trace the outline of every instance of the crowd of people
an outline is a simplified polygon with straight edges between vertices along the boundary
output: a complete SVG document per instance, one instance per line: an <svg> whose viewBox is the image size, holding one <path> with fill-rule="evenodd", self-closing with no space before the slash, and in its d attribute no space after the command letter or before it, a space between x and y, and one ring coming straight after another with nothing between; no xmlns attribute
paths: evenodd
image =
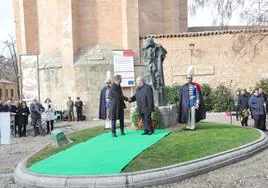
<svg viewBox="0 0 268 188"><path fill-rule="evenodd" d="M105 128L111 128L112 136L117 138L116 129L116 121L119 120L121 135L125 135L124 127L124 110L126 107L125 102L137 102L137 111L140 115L144 126L144 131L141 135L151 135L155 132L152 123L151 115L154 110L154 103L153 90L151 86L145 83L143 77L139 77L135 80L137 85L135 94L130 97L124 97L121 86L122 78L120 75L115 75L112 81L111 79L105 79L106 86L102 89L100 94L99 119L105 120ZM43 105L36 99L33 99L28 108L26 101L15 102L13 103L9 99L5 104L0 99L0 112L10 112L15 118L15 135L17 132L19 137L26 136L26 127L28 123L28 116L30 115L34 132L34 136L41 134L40 130L43 129L42 124L42 113L46 123L46 134L50 134L54 130L55 111L55 107L51 100L47 98ZM252 93L242 90L237 92L234 99L236 107L236 113L237 121L241 121L241 126L248 126L248 118L251 116L254 120L254 127L267 132L266 125L267 97L261 88L256 88ZM195 128L195 122L205 118L205 114L204 105L199 84L192 81L192 76L186 76L187 83L181 88L180 97L178 120L179 123L188 123L185 129L194 130ZM84 120L82 113L83 109L83 103L78 96L75 102L69 96L66 104L68 121L75 121L74 112L74 108L76 108L77 117L77 121L81 121Z"/></svg>
<svg viewBox="0 0 268 188"><path fill-rule="evenodd" d="M236 108L236 117L237 121L241 120L241 125L244 126L248 126L248 119L251 115L251 117L254 121L254 127L263 131L267 131L266 124L266 113L268 109L267 106L268 101L267 100L267 95L264 93L262 88L255 88L252 92L245 90L247 89L238 90L235 95L234 100Z"/></svg>
<svg viewBox="0 0 268 188"><path fill-rule="evenodd" d="M34 136L41 135L50 134L54 129L54 122L56 118L55 114L56 110L54 105L48 97L42 105L35 97L30 103L29 107L25 100L12 102L13 101L9 100L4 103L1 99L0 102L0 112L10 112L11 120L15 119L11 128L13 129L14 136L18 134L19 137L23 137L27 136L26 133L26 128L28 124L28 118L30 114L31 124L33 128ZM77 121L82 120L82 113L83 103L78 96L75 103L71 100L70 96L67 102L68 114L68 121L74 121L73 107L76 107L77 117ZM42 120L46 122L46 128L42 124Z"/></svg>

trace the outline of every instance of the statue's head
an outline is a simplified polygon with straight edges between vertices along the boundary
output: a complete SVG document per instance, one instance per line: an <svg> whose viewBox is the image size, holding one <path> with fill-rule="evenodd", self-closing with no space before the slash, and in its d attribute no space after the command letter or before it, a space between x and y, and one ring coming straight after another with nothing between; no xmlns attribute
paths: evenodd
<svg viewBox="0 0 268 188"><path fill-rule="evenodd" d="M153 37L149 37L147 40L147 44L154 44L154 40Z"/></svg>

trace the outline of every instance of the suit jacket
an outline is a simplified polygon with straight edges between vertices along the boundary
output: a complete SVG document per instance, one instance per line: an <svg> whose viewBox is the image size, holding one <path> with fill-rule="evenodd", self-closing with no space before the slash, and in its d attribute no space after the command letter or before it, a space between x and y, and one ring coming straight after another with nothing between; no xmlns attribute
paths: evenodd
<svg viewBox="0 0 268 188"><path fill-rule="evenodd" d="M109 118L112 120L121 119L119 118L124 117L124 108L126 108L126 106L124 102L124 100L127 101L128 99L127 97L123 96L122 90L120 85L118 85L115 83L113 83L111 87L109 95L110 103L110 109Z"/></svg>
<svg viewBox="0 0 268 188"><path fill-rule="evenodd" d="M136 91L136 93L131 97L131 101L137 101L137 112L141 114L146 113L151 113L154 109L154 105L153 92L152 87L146 84L141 85L143 86L137 88Z"/></svg>

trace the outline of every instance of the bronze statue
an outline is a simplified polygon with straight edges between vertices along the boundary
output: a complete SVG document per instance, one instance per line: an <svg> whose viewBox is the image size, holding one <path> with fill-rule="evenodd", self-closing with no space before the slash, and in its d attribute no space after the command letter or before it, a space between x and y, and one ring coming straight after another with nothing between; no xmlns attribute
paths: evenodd
<svg viewBox="0 0 268 188"><path fill-rule="evenodd" d="M144 76L147 83L149 85L153 88L154 94L154 102L156 106L165 106L166 104L166 99L164 95L164 88L165 84L164 80L163 63L167 53L166 49L161 46L163 45L157 44L155 43L152 37L149 37L145 45L142 49L143 53L145 68L145 74Z"/></svg>

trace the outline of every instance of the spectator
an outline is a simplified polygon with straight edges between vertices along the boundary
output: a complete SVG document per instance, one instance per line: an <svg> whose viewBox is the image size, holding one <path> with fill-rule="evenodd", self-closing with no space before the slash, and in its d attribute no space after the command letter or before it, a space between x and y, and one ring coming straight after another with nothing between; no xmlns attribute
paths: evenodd
<svg viewBox="0 0 268 188"><path fill-rule="evenodd" d="M247 95L246 90L242 90L241 93L241 95L239 95L238 100L238 108L240 116L241 124L243 126L248 126L249 109L249 103L248 105L249 99L249 97Z"/></svg>
<svg viewBox="0 0 268 188"><path fill-rule="evenodd" d="M2 100L0 98L0 112L4 112L4 104Z"/></svg>
<svg viewBox="0 0 268 188"><path fill-rule="evenodd" d="M53 132L54 127L55 113L55 109L53 104L49 98L48 97L45 101L44 107L45 111L44 109L46 120L47 134L49 134L52 130Z"/></svg>
<svg viewBox="0 0 268 188"><path fill-rule="evenodd" d="M77 121L81 121L82 119L82 115L83 103L80 99L80 97L75 98L78 100L74 102L76 103L75 104L77 115Z"/></svg>
<svg viewBox="0 0 268 188"><path fill-rule="evenodd" d="M235 95L234 96L234 103L236 111L236 121L239 121L239 117L238 119L239 116L239 112L238 114L239 111L238 104L238 99L240 95L240 91L238 90L237 90Z"/></svg>
<svg viewBox="0 0 268 188"><path fill-rule="evenodd" d="M74 103L71 99L71 97L68 97L67 105L68 113L68 121L71 122L69 121L74 121L74 112L73 111Z"/></svg>
<svg viewBox="0 0 268 188"><path fill-rule="evenodd" d="M45 108L40 104L36 98L35 98L30 105L30 109L32 125L34 129L34 136L37 136L40 132L41 129L42 131L42 127L41 116L42 112L44 112ZM37 127L37 122L39 125L39 127Z"/></svg>
<svg viewBox="0 0 268 188"><path fill-rule="evenodd" d="M12 104L11 100L8 100L6 104L3 108L4 108L3 111L6 112L10 112L10 120L11 124L9 125L11 125L11 129L14 130L14 137L17 133L17 115L16 117L17 108L16 106Z"/></svg>
<svg viewBox="0 0 268 188"><path fill-rule="evenodd" d="M260 96L259 90L257 89L254 90L254 94L249 100L249 105L252 111L252 113L254 121L254 127L264 131L266 130L265 123L266 118L265 117L265 111L264 98Z"/></svg>
<svg viewBox="0 0 268 188"><path fill-rule="evenodd" d="M17 109L17 107L16 106L12 104L11 100L8 100L6 105L4 105L4 108L5 112L9 112L16 113Z"/></svg>
<svg viewBox="0 0 268 188"><path fill-rule="evenodd" d="M27 106L25 101L23 101L19 104L17 113L18 121L18 131L19 137L24 136L25 138L26 134L26 127L28 123L28 117L30 113L29 108ZM23 131L22 129L23 127Z"/></svg>

